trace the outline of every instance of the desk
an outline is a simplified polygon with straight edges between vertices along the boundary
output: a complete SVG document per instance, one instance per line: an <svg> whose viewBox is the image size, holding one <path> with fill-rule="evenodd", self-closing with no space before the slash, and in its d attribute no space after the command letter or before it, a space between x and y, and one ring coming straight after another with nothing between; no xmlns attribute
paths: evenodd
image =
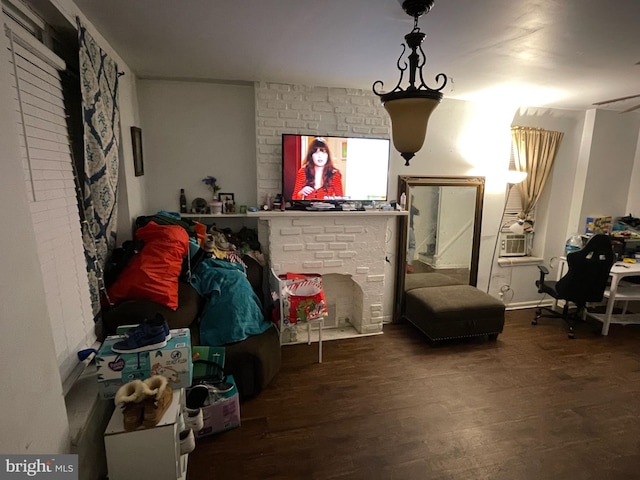
<svg viewBox="0 0 640 480"><path fill-rule="evenodd" d="M633 324L640 324L640 314L626 314L626 309L628 301L633 300L640 300L640 285L632 284L620 285L620 281L625 277L632 276L640 276L640 263L633 264L629 263L615 262L610 272L611 282L610 287L605 290L604 297L608 299L605 312L604 314L588 313L589 316L603 323L601 334L604 336L608 335L609 328L611 324L620 324L624 325ZM622 314L613 314L614 303L621 300L626 302ZM560 258L560 266L558 275L558 279L562 278L566 263L566 257Z"/></svg>
<svg viewBox="0 0 640 480"><path fill-rule="evenodd" d="M608 333L610 324L640 324L640 314L626 314L626 305L629 300L640 300L640 285L632 285L628 286L619 284L624 277L640 275L640 263L633 264L616 262L610 272L611 280L611 284L609 288L605 290L605 297L608 298L605 314L589 314L603 323L601 335L607 335ZM615 301L624 300L625 304L623 313L614 315L613 310Z"/></svg>

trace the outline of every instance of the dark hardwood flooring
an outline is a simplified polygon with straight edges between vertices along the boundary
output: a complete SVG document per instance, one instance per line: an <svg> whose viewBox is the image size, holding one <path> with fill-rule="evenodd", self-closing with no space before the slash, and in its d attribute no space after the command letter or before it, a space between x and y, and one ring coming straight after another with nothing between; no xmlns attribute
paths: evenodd
<svg viewBox="0 0 640 480"><path fill-rule="evenodd" d="M578 324L575 340L568 339L561 319L541 319L537 327L530 324L534 310L508 311L504 333L494 342L477 340L453 341L432 347L411 324L384 325L384 335L324 342L324 363L317 364L317 345L284 346L282 370L263 393L241 405L242 427L200 440L189 458L188 480L275 479L513 480L640 479L640 326L612 326L608 337L598 336L590 324Z"/></svg>

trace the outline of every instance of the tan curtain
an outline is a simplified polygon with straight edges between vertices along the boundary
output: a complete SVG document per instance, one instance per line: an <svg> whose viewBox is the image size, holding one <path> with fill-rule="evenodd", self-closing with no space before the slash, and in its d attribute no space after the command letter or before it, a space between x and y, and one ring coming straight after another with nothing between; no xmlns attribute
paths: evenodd
<svg viewBox="0 0 640 480"><path fill-rule="evenodd" d="M552 167L558 149L564 134L564 132L550 131L539 128L515 126L511 128L515 165L517 170L527 172L527 178L518 185L521 193L522 210L518 217L528 219L540 197Z"/></svg>

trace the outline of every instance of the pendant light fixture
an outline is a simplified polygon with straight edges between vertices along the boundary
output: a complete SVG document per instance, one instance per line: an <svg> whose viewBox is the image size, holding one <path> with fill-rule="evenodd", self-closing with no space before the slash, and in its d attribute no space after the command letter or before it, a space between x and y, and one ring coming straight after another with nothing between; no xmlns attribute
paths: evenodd
<svg viewBox="0 0 640 480"><path fill-rule="evenodd" d="M405 165L409 166L409 161L423 145L429 118L431 114L443 97L441 91L447 84L447 76L441 73L436 76L436 83L443 83L437 88L433 89L427 86L423 80L422 69L426 61L426 56L421 46L425 36L418 27L418 20L421 15L428 13L434 4L434 0L400 0L403 9L406 13L414 18L414 29L404 37L407 45L403 44L403 50L397 62L397 66L400 71L400 78L395 88L387 93L382 93L377 90L377 86L382 87L384 83L379 80L373 83L373 92L380 97L382 103L391 118L392 140L396 149L406 161ZM400 87L406 70L409 74L408 80L409 84L406 88ZM406 51L406 45L412 50L408 57L409 64L402 59Z"/></svg>

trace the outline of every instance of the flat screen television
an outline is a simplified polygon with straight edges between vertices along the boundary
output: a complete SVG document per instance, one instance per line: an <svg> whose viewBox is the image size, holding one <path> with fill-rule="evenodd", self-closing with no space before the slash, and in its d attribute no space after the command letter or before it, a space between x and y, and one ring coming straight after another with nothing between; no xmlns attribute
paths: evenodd
<svg viewBox="0 0 640 480"><path fill-rule="evenodd" d="M371 201L387 201L390 151L390 143L388 139L327 136L320 137L311 135L282 134L282 152L283 198L285 202L302 204L321 201L335 203Z"/></svg>

